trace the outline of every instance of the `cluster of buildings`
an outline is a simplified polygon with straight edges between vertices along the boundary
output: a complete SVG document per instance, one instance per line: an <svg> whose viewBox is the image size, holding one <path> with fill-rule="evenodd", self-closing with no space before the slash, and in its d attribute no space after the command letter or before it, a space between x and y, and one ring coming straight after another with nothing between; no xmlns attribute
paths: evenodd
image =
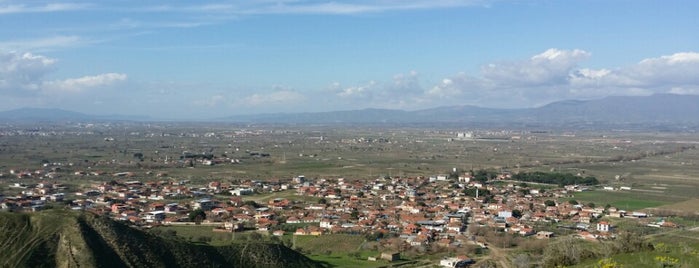
<svg viewBox="0 0 699 268"><path fill-rule="evenodd" d="M645 218L645 213L622 211L612 207L594 207L567 201L573 192L588 189L573 186L542 190L519 182L509 181L506 175L499 176L495 181L485 182L475 181L471 174L465 173L457 179L450 179L446 176L405 178L401 177L385 177L372 180L348 179L317 179L309 180L302 176L290 179L259 181L245 180L234 183L212 181L205 185L193 185L190 181L164 180L142 182L130 173L122 177L108 174L112 178L70 192L63 184L44 180L34 184L14 183L9 184L11 193L0 197L0 209L16 211L37 211L50 206L67 206L76 210L87 210L141 226L202 224L211 226L217 231L229 232L251 230L277 235L324 235L338 233L365 235L381 243L388 238L401 241L400 248L458 248L468 243L484 246L488 241L480 241L470 232L469 227L487 227L515 235L547 239L555 235L551 230L536 230L540 223L554 223L576 231L579 238L594 240L613 236L614 226L601 216ZM269 195L264 202L254 202L250 197L261 193ZM192 218L193 211L203 211L204 217ZM653 223L658 226L671 226L664 221Z"/></svg>

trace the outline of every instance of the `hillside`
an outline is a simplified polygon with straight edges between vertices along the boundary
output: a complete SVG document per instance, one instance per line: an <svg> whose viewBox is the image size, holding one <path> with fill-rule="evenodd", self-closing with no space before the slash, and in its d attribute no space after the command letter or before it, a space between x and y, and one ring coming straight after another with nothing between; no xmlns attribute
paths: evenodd
<svg viewBox="0 0 699 268"><path fill-rule="evenodd" d="M297 252L281 245L260 243L234 244L228 246L216 247L191 243L179 240L172 240L149 234L112 220L87 213L57 210L50 210L32 214L0 213L0 267L319 267L321 266Z"/></svg>

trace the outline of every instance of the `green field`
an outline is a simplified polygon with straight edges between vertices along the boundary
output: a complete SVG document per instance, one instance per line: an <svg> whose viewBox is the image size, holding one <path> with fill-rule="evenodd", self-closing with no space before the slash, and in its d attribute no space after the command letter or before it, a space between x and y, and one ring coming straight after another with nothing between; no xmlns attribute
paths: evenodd
<svg viewBox="0 0 699 268"><path fill-rule="evenodd" d="M210 226L186 225L188 226L163 226L155 227L149 231L164 234L172 231L176 232L176 236L180 237L185 240L195 242L207 242L213 245L225 245L235 241L243 240L246 237L244 237L238 233L224 232L216 232L212 231L214 227Z"/></svg>
<svg viewBox="0 0 699 268"><path fill-rule="evenodd" d="M650 198L646 195L633 192L612 191L594 190L596 191L574 192L572 197L564 199L569 200L575 200L583 204L593 203L597 206L604 206L608 204L619 209L626 210L635 210L660 206L671 203L671 197L665 198L660 197L658 198Z"/></svg>

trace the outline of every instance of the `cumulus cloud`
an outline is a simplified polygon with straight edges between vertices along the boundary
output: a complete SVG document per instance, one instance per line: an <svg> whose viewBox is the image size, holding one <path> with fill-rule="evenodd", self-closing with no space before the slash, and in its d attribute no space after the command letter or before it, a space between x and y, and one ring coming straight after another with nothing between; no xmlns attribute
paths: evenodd
<svg viewBox="0 0 699 268"><path fill-rule="evenodd" d="M472 99L480 95L487 94L487 91L491 90L492 86L488 85L487 81L470 76L465 73L461 73L449 78L445 78L425 92L426 98L440 99L440 100L464 97L468 95Z"/></svg>
<svg viewBox="0 0 699 268"><path fill-rule="evenodd" d="M644 59L635 64L619 68L611 68L591 69L578 66L593 54L580 49L566 50L551 48L526 60L493 63L482 66L480 74L475 76L461 73L443 79L425 91L424 98L433 103L456 104L461 103L481 105L485 102L492 104L501 103L505 106L519 107L546 103L564 99L583 99L598 98L613 95L648 95L656 93L699 94L699 52L684 52L653 58Z"/></svg>
<svg viewBox="0 0 699 268"><path fill-rule="evenodd" d="M41 81L45 75L54 69L53 66L58 60L47 57L30 53L7 52L7 53L0 52L0 90L6 91L27 90L39 90Z"/></svg>
<svg viewBox="0 0 699 268"><path fill-rule="evenodd" d="M636 80L642 85L651 87L665 85L674 85L699 84L699 53L693 52L683 52L655 58L644 59L634 66L622 72L625 75Z"/></svg>
<svg viewBox="0 0 699 268"><path fill-rule="evenodd" d="M554 101L568 99L586 99L599 98L612 95L648 95L656 93L699 94L699 52L685 52L645 59L625 67L591 69L581 66L585 60L592 57L592 53L579 49L563 49L551 48L523 60L505 61L482 65L478 74L458 73L452 76L443 78L434 84L422 86L417 72L396 75L386 81L371 81L362 85L343 86L338 83L332 85L331 90L338 99L343 100L353 107L403 108L407 109L434 106L467 104L491 107L525 107L541 105Z"/></svg>
<svg viewBox="0 0 699 268"><path fill-rule="evenodd" d="M343 87L340 83L335 82L331 87L337 96L341 98L358 99L371 99L373 96L373 90L374 92L379 84L375 81L370 81L363 85Z"/></svg>
<svg viewBox="0 0 699 268"><path fill-rule="evenodd" d="M30 53L8 52L0 52L0 91L7 95L19 95L53 93L76 93L85 91L89 89L113 85L117 82L127 80L127 75L118 73L110 73L59 80L47 81L45 76L55 70L56 59Z"/></svg>
<svg viewBox="0 0 699 268"><path fill-rule="evenodd" d="M419 77L419 73L415 71L411 71L407 73L399 73L393 76L390 82L386 82L370 81L363 84L345 86L338 83L334 83L330 87L330 91L342 100L351 101L358 106L363 107L394 108L404 108L412 103L419 102L421 96L424 92Z"/></svg>
<svg viewBox="0 0 699 268"><path fill-rule="evenodd" d="M519 86L535 86L542 85L561 84L565 83L569 73L581 61L589 57L590 53L579 49L571 50L561 50L552 48L525 61L514 62L492 63L482 67L482 75L484 79L491 80L504 85Z"/></svg>

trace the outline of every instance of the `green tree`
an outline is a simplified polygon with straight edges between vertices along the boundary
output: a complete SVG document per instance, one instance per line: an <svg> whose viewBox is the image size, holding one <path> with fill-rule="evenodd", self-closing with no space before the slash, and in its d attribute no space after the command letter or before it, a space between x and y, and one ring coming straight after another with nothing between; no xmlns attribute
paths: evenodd
<svg viewBox="0 0 699 268"><path fill-rule="evenodd" d="M523 217L522 216L522 212L520 210L516 209L515 209L513 210L512 211L512 217L519 218Z"/></svg>
<svg viewBox="0 0 699 268"><path fill-rule="evenodd" d="M205 218L206 220L206 214L203 210L199 209L198 209L191 211L188 216L189 220L195 222L196 224L200 224Z"/></svg>

